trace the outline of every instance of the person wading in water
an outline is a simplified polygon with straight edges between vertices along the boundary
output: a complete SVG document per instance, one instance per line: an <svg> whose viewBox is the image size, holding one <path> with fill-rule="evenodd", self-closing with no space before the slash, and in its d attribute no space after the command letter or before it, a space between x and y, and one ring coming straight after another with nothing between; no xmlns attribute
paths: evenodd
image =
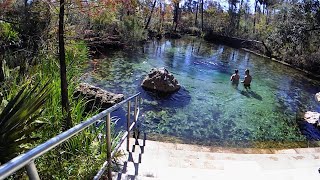
<svg viewBox="0 0 320 180"><path fill-rule="evenodd" d="M235 69L235 73L230 77L230 81L232 81L232 84L238 85L239 83L240 76L238 74L238 69Z"/></svg>
<svg viewBox="0 0 320 180"><path fill-rule="evenodd" d="M250 74L249 75L249 71L247 68L245 71L245 76L243 81L240 82L243 83L246 90L247 88L247 90L250 89L250 84L252 80L252 78Z"/></svg>

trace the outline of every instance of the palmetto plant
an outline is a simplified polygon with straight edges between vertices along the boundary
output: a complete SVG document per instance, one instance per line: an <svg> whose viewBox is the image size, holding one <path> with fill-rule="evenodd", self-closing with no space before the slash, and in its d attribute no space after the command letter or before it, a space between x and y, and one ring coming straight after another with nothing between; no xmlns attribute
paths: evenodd
<svg viewBox="0 0 320 180"><path fill-rule="evenodd" d="M16 96L11 99L6 106L0 113L0 163L2 164L6 162L14 157L26 149L23 145L27 143L31 143L38 139L32 135L37 129L43 125L42 122L37 120L41 114L42 108L48 97L51 91L51 86L47 82L41 89L38 84L31 88L30 85L23 86Z"/></svg>

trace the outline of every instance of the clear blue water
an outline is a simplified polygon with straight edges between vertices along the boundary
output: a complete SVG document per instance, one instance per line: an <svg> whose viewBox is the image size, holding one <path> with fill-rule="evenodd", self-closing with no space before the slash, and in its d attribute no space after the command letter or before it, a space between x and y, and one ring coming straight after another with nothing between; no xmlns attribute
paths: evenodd
<svg viewBox="0 0 320 180"><path fill-rule="evenodd" d="M185 37L179 40L166 40L149 42L130 50L110 52L96 60L98 62L95 67L89 62L88 73L82 80L115 93L124 93L126 97L142 91L143 103L141 113L141 129L153 138L158 140L175 139L188 143L228 146L257 147L278 145L291 143L294 147L306 141L304 136L300 132L295 118L299 112L320 110L320 104L315 101L314 94L320 91L320 83L307 77L300 72L283 65L238 49L234 49L226 46L208 43L198 38ZM176 77L182 87L178 92L166 97L160 97L153 93L145 91L139 86L143 79L151 69L156 67L164 67ZM240 83L238 87L232 86L229 80L235 68L239 69L241 79L243 79L245 69L249 69L253 79L250 91L246 91ZM124 112L120 111L117 115L124 116ZM118 122L120 126L124 124L124 120Z"/></svg>

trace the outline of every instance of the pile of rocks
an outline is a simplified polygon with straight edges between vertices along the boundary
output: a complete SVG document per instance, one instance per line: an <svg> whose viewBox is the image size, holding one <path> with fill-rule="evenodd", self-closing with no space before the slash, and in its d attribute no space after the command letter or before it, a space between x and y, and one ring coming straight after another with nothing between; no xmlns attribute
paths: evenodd
<svg viewBox="0 0 320 180"><path fill-rule="evenodd" d="M181 87L178 82L175 78L167 69L163 68L154 68L148 74L143 81L141 85L144 89L149 90L150 90L162 93L172 93L178 91L180 88Z"/></svg>
<svg viewBox="0 0 320 180"><path fill-rule="evenodd" d="M310 140L320 140L320 113L318 112L306 111L303 118L304 122L301 122L300 125L301 132ZM315 97L318 102L320 102L320 92L316 94Z"/></svg>
<svg viewBox="0 0 320 180"><path fill-rule="evenodd" d="M79 99L83 98L87 100L86 107L86 111L88 111L94 109L98 109L103 110L108 108L124 100L124 95L122 94L116 94L91 85L86 83L81 83L76 89L76 90L73 95L74 97Z"/></svg>

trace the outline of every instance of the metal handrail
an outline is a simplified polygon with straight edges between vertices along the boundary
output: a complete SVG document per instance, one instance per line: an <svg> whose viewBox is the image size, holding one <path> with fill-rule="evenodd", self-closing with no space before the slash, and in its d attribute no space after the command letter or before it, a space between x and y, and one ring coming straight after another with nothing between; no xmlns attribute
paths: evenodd
<svg viewBox="0 0 320 180"><path fill-rule="evenodd" d="M128 102L128 105L130 105L130 101L134 98L136 103L139 96L140 97L140 92L134 95L107 109L96 115L83 122L64 132L54 137L32 149L27 152L22 154L18 156L6 163L0 166L0 180L1 180L9 176L13 173L26 166L28 175L30 179L39 179L35 165L34 160L45 153L57 146L66 141L86 128L106 116L108 116L110 124L110 113L116 110ZM138 117L139 113L135 113L134 122L135 123ZM139 108L135 103L135 111L139 112ZM116 147L119 148L123 141L120 141ZM108 159L113 158L109 154ZM111 126L107 122L107 126ZM129 134L129 131L124 134ZM106 138L110 138L110 135ZM110 147L110 144L107 146ZM139 102L140 104L140 98ZM127 113L130 114L130 112ZM105 133L111 133L110 132Z"/></svg>
<svg viewBox="0 0 320 180"><path fill-rule="evenodd" d="M129 151L129 132L132 130L136 123L137 122L140 109L136 106L138 103L137 103L137 99L136 97L135 108L134 120L133 122L128 128L127 130L122 137L119 142L116 146L113 151L106 155L112 158L109 159L108 157L108 159L102 166L94 178L94 180L96 180L100 179L107 168L108 168L108 179L111 179L111 169L110 164L112 162L108 162L108 160L111 160L119 149L124 141L127 140L127 151ZM127 126L129 125L130 117L128 112ZM128 101L128 111L129 113L130 111L130 101ZM107 122L109 117L108 118L107 116ZM137 112L136 110L137 108ZM140 104L140 101L139 103Z"/></svg>

